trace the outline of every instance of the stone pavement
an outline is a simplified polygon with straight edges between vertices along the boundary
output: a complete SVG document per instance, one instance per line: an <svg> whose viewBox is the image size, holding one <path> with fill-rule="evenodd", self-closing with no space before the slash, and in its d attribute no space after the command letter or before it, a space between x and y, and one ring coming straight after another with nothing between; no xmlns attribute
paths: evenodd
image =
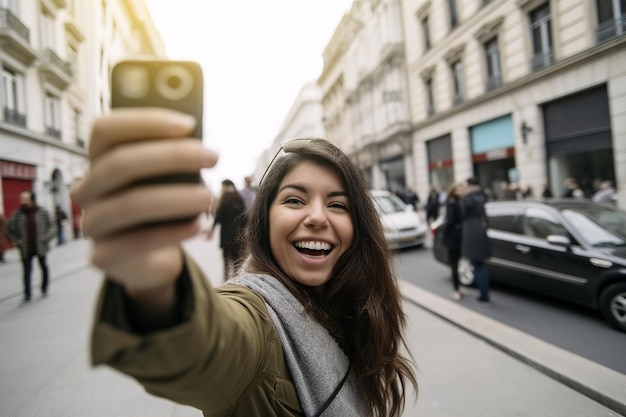
<svg viewBox="0 0 626 417"><path fill-rule="evenodd" d="M564 351L411 285L401 280L409 324L406 337L408 346L418 365L419 400L414 403L412 394L404 413L404 417L457 417L549 416L553 417L626 415L626 376ZM8 251L8 262L0 265L0 417L110 417L145 417L201 417L200 411L151 396L131 379L105 367L91 368L88 356L89 330L96 293L101 281L101 273L88 265L90 244L85 240L77 240L52 250L49 256L51 274L50 297L43 299L38 295L39 271L37 264L33 272L33 302L21 308L21 269L16 251ZM187 241L185 246L216 284L222 277L221 254L215 242L199 237Z"/></svg>

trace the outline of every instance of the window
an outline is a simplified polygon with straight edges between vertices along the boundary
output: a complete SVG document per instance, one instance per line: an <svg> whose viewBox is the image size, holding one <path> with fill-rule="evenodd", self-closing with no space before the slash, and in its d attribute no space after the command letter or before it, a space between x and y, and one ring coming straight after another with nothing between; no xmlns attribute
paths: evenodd
<svg viewBox="0 0 626 417"><path fill-rule="evenodd" d="M81 136L81 121L82 117L80 111L74 108L73 113L74 133L76 144L77 146L82 147L84 148L85 144L84 141Z"/></svg>
<svg viewBox="0 0 626 417"><path fill-rule="evenodd" d="M486 74L487 78L486 83L486 90L489 91L501 86L501 74L499 53L497 36L485 42L484 47L486 63Z"/></svg>
<svg viewBox="0 0 626 417"><path fill-rule="evenodd" d="M523 231L525 235L542 239L546 239L550 235L557 235L569 237L569 233L556 218L553 214L545 210L537 208L529 208L525 214L523 222Z"/></svg>
<svg viewBox="0 0 626 417"><path fill-rule="evenodd" d="M598 23L597 34L598 42L602 42L612 38L624 35L626 31L626 0L596 0Z"/></svg>
<svg viewBox="0 0 626 417"><path fill-rule="evenodd" d="M435 114L435 105L434 90L433 79L432 78L425 80L425 86L426 90L428 107L427 112L428 116L431 116Z"/></svg>
<svg viewBox="0 0 626 417"><path fill-rule="evenodd" d="M42 10L41 19L41 45L43 49L54 49L55 41L55 37L54 18L51 14L44 10Z"/></svg>
<svg viewBox="0 0 626 417"><path fill-rule="evenodd" d="M44 111L46 131L47 134L56 138L61 138L61 133L59 127L59 101L57 97L50 93L46 93L44 100Z"/></svg>
<svg viewBox="0 0 626 417"><path fill-rule="evenodd" d="M547 3L530 12L530 27L532 39L532 46L533 50L532 65L533 71L553 64L553 57L551 31L551 17L549 4Z"/></svg>
<svg viewBox="0 0 626 417"><path fill-rule="evenodd" d="M462 102L464 98L463 68L461 60L457 60L451 64L451 68L453 89L453 104L458 104Z"/></svg>
<svg viewBox="0 0 626 417"><path fill-rule="evenodd" d="M26 126L26 116L20 113L20 86L21 82L19 74L6 67L2 67L2 83L4 94L4 104L3 113L4 121L24 127Z"/></svg>
<svg viewBox="0 0 626 417"><path fill-rule="evenodd" d="M14 14L18 14L18 0L0 0L0 9L6 9L10 11Z"/></svg>
<svg viewBox="0 0 626 417"><path fill-rule="evenodd" d="M422 28L424 40L424 46L425 50L429 50L431 47L430 31L429 18L430 17L426 16L422 19Z"/></svg>
<svg viewBox="0 0 626 417"><path fill-rule="evenodd" d="M450 16L449 14L450 22L450 28L453 29L458 25L458 11L457 4L456 0L448 0L449 10Z"/></svg>
<svg viewBox="0 0 626 417"><path fill-rule="evenodd" d="M511 205L506 205L496 206L487 204L486 209L488 217L488 224L490 229L513 233L520 234L519 220L522 212L521 208L519 206Z"/></svg>

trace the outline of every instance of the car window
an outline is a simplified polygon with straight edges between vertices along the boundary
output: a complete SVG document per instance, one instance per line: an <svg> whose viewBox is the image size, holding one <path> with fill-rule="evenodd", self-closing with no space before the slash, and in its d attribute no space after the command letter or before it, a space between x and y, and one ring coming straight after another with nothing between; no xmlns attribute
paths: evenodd
<svg viewBox="0 0 626 417"><path fill-rule="evenodd" d="M489 228L513 233L520 233L519 224L519 217L523 211L519 207L511 206L499 206L486 204L486 210L488 217Z"/></svg>
<svg viewBox="0 0 626 417"><path fill-rule="evenodd" d="M398 212L403 212L406 210L406 206L400 201L390 196L375 196L374 200L379 211L386 214Z"/></svg>
<svg viewBox="0 0 626 417"><path fill-rule="evenodd" d="M611 209L601 206L592 207L577 209L564 209L562 213L569 223L571 223L590 244L594 246L613 247L626 245L626 214L622 211Z"/></svg>
<svg viewBox="0 0 626 417"><path fill-rule="evenodd" d="M558 235L570 237L567 231L554 214L541 208L531 207L526 210L522 223L523 223L523 231L525 235L544 239L551 235Z"/></svg>

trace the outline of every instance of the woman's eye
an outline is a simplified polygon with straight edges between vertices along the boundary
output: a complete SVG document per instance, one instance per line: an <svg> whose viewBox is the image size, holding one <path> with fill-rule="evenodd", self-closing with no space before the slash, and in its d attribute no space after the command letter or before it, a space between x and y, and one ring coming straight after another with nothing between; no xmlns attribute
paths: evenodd
<svg viewBox="0 0 626 417"><path fill-rule="evenodd" d="M329 205L330 208L342 209L343 210L348 211L348 207L346 204L338 202L334 202Z"/></svg>
<svg viewBox="0 0 626 417"><path fill-rule="evenodd" d="M289 198L284 199L284 203L287 204L302 204L301 200L297 198L293 197L289 197Z"/></svg>

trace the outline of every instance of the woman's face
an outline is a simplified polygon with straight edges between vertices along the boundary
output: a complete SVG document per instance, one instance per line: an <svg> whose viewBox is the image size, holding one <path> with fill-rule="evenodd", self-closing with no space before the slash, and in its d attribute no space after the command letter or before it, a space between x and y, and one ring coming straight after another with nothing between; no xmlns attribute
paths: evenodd
<svg viewBox="0 0 626 417"><path fill-rule="evenodd" d="M322 289L324 285L331 277L332 270L341 256L352 244L354 237L354 228L350 215L350 205L345 188L338 174L328 167L306 161L301 163L283 178L269 212L270 241L271 251L279 266L291 279L305 285Z"/></svg>

